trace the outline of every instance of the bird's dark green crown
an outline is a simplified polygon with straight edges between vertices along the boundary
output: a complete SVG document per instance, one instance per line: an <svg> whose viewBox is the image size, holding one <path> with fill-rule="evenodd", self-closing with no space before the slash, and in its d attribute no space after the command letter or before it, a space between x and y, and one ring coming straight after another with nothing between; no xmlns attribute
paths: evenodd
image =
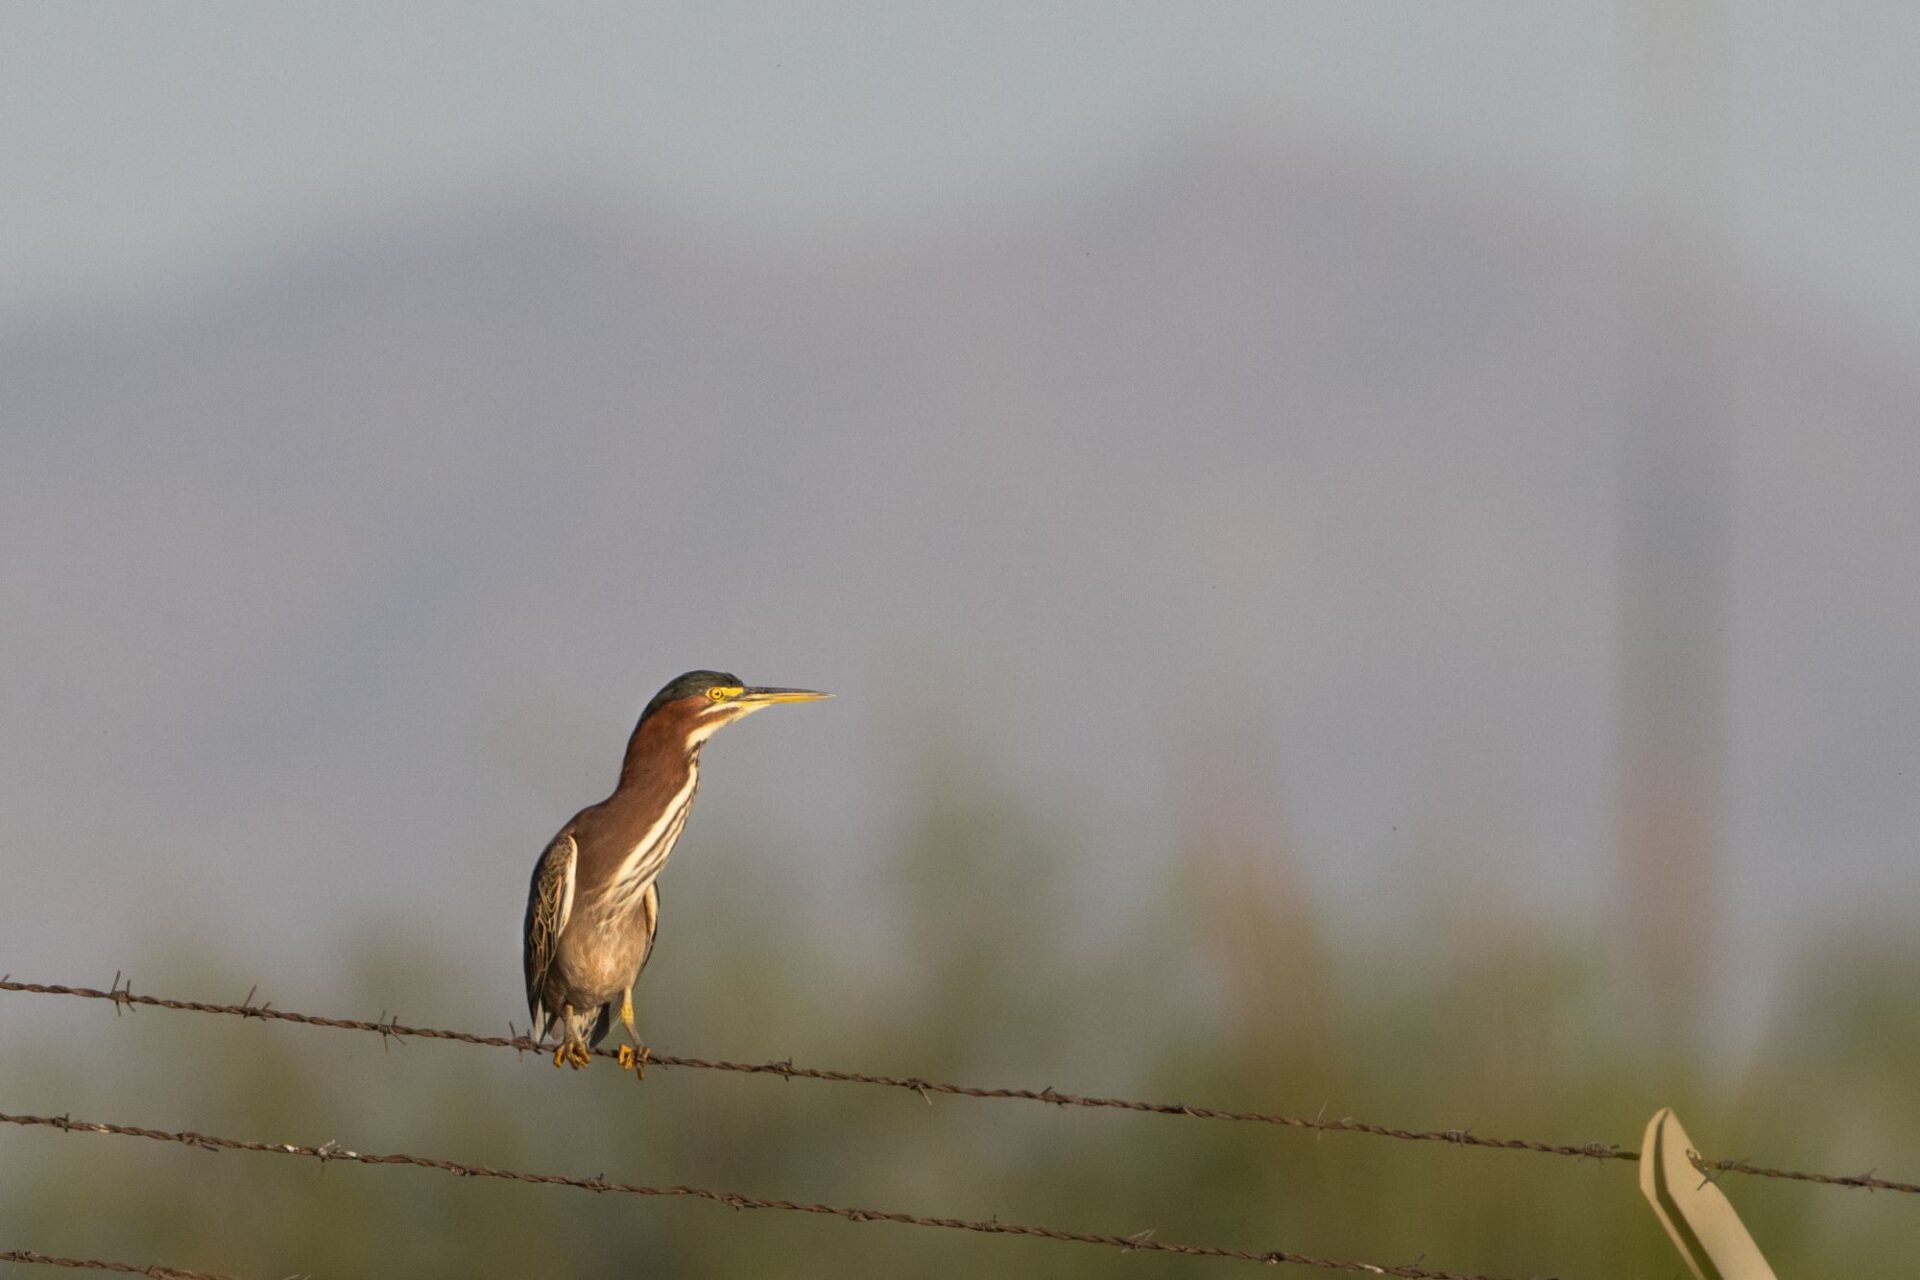
<svg viewBox="0 0 1920 1280"><path fill-rule="evenodd" d="M701 669L687 672L673 679L658 692L647 705L641 716L642 722L664 705L685 698L704 695L708 689L716 686L739 687L742 683L739 678L731 673Z"/></svg>

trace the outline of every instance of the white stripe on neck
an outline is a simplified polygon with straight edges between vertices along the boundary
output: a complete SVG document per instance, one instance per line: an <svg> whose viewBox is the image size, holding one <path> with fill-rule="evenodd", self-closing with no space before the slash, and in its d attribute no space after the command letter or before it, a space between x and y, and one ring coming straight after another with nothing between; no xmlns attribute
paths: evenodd
<svg viewBox="0 0 1920 1280"><path fill-rule="evenodd" d="M655 821L623 859L614 877L610 898L619 910L627 910L658 873L681 829L698 781L697 761L690 761L686 780Z"/></svg>

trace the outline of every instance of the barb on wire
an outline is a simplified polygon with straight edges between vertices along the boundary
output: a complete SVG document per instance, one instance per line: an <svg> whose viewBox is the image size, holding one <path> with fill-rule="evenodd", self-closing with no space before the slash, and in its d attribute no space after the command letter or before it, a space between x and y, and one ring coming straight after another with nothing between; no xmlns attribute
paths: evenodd
<svg viewBox="0 0 1920 1280"><path fill-rule="evenodd" d="M235 1280L228 1276L155 1264L145 1265L98 1259L85 1259L45 1254L27 1250L0 1250L0 1261L70 1269L103 1271L148 1277L154 1280Z"/></svg>
<svg viewBox="0 0 1920 1280"><path fill-rule="evenodd" d="M1074 1231L1002 1221L922 1216L896 1211L848 1207L751 1196L736 1192L683 1185L651 1186L612 1181L601 1175L585 1178L521 1171L403 1153L374 1153L349 1150L332 1141L321 1146L251 1141L187 1131L172 1131L74 1119L68 1116L12 1115L0 1111L0 1123L29 1127L49 1127L70 1132L137 1137L218 1151L229 1150L303 1157L322 1162L344 1162L372 1165L404 1165L432 1169L462 1177L500 1179L527 1184L565 1186L594 1192L704 1200L738 1210L767 1209L835 1217L854 1222L882 1222L1100 1246L1275 1265L1281 1264L1415 1280L1496 1280L1492 1277L1431 1269L1411 1264L1381 1264L1320 1258L1278 1249L1258 1251L1159 1240L1150 1232L1121 1235Z"/></svg>
<svg viewBox="0 0 1920 1280"><path fill-rule="evenodd" d="M1270 1125L1325 1133L1356 1133L1398 1140L1519 1151L1599 1161L1638 1161L1639 1151L1612 1143L1560 1144L1517 1138L1484 1137L1462 1129L1428 1130L1406 1129L1343 1117L1301 1116L1065 1093L1048 1086L1042 1089L971 1086L925 1079L797 1066L790 1059L758 1063L711 1059L654 1052L649 1065L777 1076L784 1078L873 1085L910 1091L930 1102L932 1095L1030 1101L1065 1107L1096 1108ZM395 1020L369 1021L337 1018L280 1010L248 1001L238 1005L173 999L133 993L130 984L117 979L112 991L73 986L21 982L0 976L0 992L32 993L110 1001L118 1007L146 1006L377 1033L388 1039L409 1037L539 1052L542 1047L527 1035L493 1036L437 1028L406 1026ZM1850 1188L1920 1194L1920 1184L1894 1181L1868 1174L1847 1176L1769 1169L1742 1161L1705 1162L1725 1171ZM592 1049L596 1056L617 1060L615 1049Z"/></svg>

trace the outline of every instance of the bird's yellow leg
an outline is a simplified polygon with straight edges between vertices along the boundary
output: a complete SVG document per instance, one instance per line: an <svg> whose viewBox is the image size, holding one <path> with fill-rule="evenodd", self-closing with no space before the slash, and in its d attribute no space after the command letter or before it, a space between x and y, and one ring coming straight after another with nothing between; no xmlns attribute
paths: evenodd
<svg viewBox="0 0 1920 1280"><path fill-rule="evenodd" d="M632 1045L622 1045L617 1053L620 1067L634 1070L638 1079L644 1079L645 1067L651 1056L650 1051L640 1040L636 1029L630 987L624 996L620 1019L632 1041Z"/></svg>
<svg viewBox="0 0 1920 1280"><path fill-rule="evenodd" d="M586 1068L591 1062L591 1055L572 1030L572 1007L566 1004L563 1009L562 1025L564 1029L562 1044L556 1049L553 1060L555 1067L569 1066L575 1069Z"/></svg>

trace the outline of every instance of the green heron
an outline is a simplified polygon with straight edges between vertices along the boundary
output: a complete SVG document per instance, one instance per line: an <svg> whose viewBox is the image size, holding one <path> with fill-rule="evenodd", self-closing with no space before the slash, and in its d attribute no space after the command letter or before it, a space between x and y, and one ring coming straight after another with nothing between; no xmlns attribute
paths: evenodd
<svg viewBox="0 0 1920 1280"><path fill-rule="evenodd" d="M619 1063L643 1075L649 1053L635 1030L631 991L652 952L659 917L657 878L684 827L698 785L700 753L706 740L723 726L772 704L826 698L829 694L799 689L747 687L729 673L696 669L669 682L646 706L629 740L618 785L607 799L581 810L553 837L533 871L525 922L524 967L534 1033L544 1041L558 1022L564 1036L554 1055L555 1066L585 1067L592 1060L588 1049L607 1036L618 1000L618 1015L633 1043L620 1049Z"/></svg>

